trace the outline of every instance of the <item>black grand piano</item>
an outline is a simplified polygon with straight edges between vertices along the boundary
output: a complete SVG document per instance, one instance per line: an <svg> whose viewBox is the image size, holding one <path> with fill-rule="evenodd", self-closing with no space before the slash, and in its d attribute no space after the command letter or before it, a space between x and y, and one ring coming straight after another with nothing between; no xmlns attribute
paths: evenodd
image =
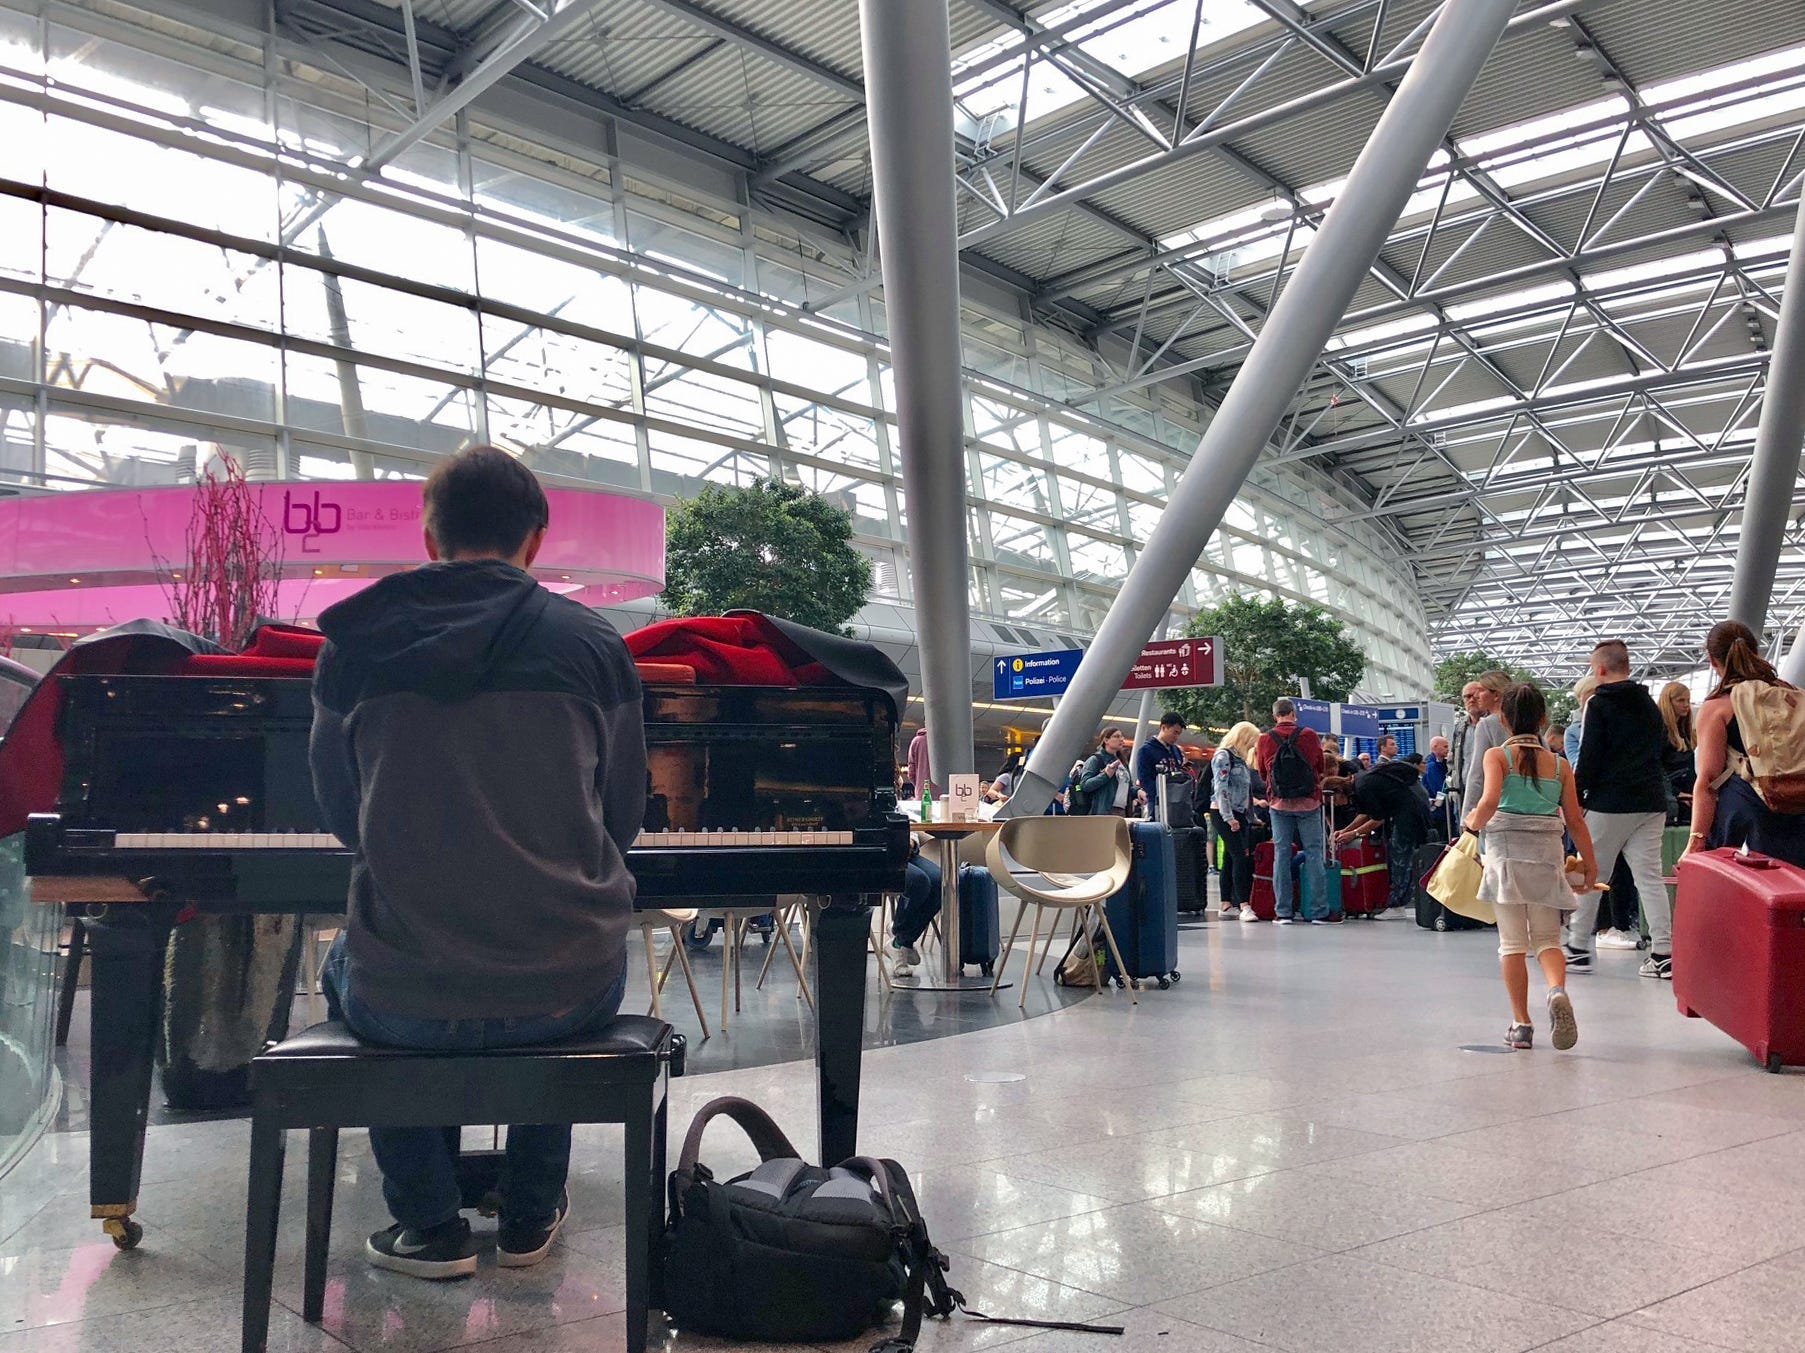
<svg viewBox="0 0 1805 1353"><path fill-rule="evenodd" d="M173 927L194 914L343 912L351 857L324 829L312 797L306 750L311 718L309 679L299 676L89 674L62 677L58 735L65 765L55 813L33 814L26 828L25 868L50 900L84 907L91 966L90 1200L93 1214L122 1249L137 1244L142 1229L135 1219L165 947ZM808 893L826 899L815 927L818 1092L822 1151L829 1161L855 1155L870 903L901 886L910 841L893 792L897 707L890 691L865 688L647 684L644 699L650 783L648 826L628 855L642 906L741 905L779 893Z"/></svg>

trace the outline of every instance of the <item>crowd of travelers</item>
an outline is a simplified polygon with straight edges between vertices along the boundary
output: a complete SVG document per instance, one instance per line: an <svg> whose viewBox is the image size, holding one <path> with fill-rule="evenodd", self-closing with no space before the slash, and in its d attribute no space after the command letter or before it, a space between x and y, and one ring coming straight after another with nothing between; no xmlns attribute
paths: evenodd
<svg viewBox="0 0 1805 1353"><path fill-rule="evenodd" d="M1343 919L1321 877L1332 850L1366 839L1382 840L1390 869L1389 907L1413 907L1420 884L1414 862L1426 845L1471 831L1479 837L1483 874L1478 896L1496 915L1501 965L1512 1021L1504 1041L1513 1048L1530 1048L1534 1032L1528 1005L1528 959L1542 969L1553 1045L1573 1047L1578 1029L1566 978L1593 972L1597 949L1647 950L1638 970L1645 979L1672 978L1672 916L1668 886L1675 854L1725 846L1749 848L1805 867L1805 763L1795 776L1757 773L1743 724L1759 717L1768 742L1782 745L1790 717L1805 762L1805 702L1796 702L1746 626L1728 620L1711 628L1704 645L1713 689L1695 708L1687 685L1670 680L1655 693L1634 677L1628 645L1612 638L1592 648L1569 723L1550 724L1543 691L1496 669L1467 682L1452 735L1431 737L1426 754L1400 755L1396 736L1381 736L1372 751L1344 758L1340 740L1299 724L1294 700L1279 698L1267 727L1237 721L1211 747L1184 743L1184 718L1171 712L1138 748L1119 725L1102 728L1090 754L1076 763L1047 812L1158 817L1162 777L1188 779L1219 881L1221 918L1253 922L1256 847L1269 840L1277 859L1297 858L1297 869L1271 869L1272 915L1279 925L1333 925ZM938 908L940 879L932 862L918 855L896 920L895 944L910 955ZM990 804L1008 800L1024 761L1016 751L983 790ZM905 796L926 773L925 729L911 746ZM1674 826L1690 828L1683 850L1674 850ZM1775 805L1788 792L1800 802Z"/></svg>

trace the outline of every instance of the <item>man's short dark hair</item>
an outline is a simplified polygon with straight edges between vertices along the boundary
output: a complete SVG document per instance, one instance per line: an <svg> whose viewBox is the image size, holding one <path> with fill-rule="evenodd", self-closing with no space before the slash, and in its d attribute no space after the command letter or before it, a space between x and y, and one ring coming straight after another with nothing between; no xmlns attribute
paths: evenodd
<svg viewBox="0 0 1805 1353"><path fill-rule="evenodd" d="M1608 673L1627 673L1630 668L1629 650L1626 643L1619 639L1608 639L1598 643L1592 651L1591 657L1601 663Z"/></svg>
<svg viewBox="0 0 1805 1353"><path fill-rule="evenodd" d="M477 446L461 451L441 462L428 477L423 490L424 524L443 558L465 555L514 556L532 532L548 525L549 511L546 495L532 472L504 450L493 446Z"/></svg>
<svg viewBox="0 0 1805 1353"><path fill-rule="evenodd" d="M1178 727L1182 729L1186 722L1182 715L1172 711L1166 711L1161 716L1159 723L1160 728Z"/></svg>
<svg viewBox="0 0 1805 1353"><path fill-rule="evenodd" d="M1288 697L1281 697L1274 701L1273 714L1275 718L1280 719L1295 717L1295 703Z"/></svg>

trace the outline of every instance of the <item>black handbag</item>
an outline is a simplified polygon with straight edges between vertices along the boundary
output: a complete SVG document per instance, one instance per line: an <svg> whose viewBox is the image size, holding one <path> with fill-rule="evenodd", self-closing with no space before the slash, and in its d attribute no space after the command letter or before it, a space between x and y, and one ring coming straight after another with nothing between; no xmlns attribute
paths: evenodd
<svg viewBox="0 0 1805 1353"><path fill-rule="evenodd" d="M805 1164L771 1117L742 1097L721 1097L707 1104L693 1119L669 1182L669 1216L658 1264L662 1306L680 1329L767 1343L834 1342L851 1338L887 1319L894 1301L905 1303L899 1334L874 1346L886 1353L911 1353L924 1314L947 1319L956 1308L990 1322L1120 1335L1122 1327L1001 1319L967 1309L962 1294L946 1285L947 1258L933 1247L905 1170L892 1161L856 1156L831 1169ZM722 1183L698 1160L702 1136L710 1121L723 1115L738 1123L758 1150L761 1162L754 1170Z"/></svg>

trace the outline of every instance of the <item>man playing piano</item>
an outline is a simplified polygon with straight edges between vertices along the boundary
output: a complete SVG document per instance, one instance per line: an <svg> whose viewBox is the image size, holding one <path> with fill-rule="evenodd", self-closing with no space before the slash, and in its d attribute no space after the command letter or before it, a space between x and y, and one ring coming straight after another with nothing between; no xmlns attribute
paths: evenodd
<svg viewBox="0 0 1805 1353"><path fill-rule="evenodd" d="M542 589L527 572L548 530L548 501L532 473L500 449L478 446L441 462L424 487L424 546L433 563L383 580L322 613L310 757L316 795L327 825L354 853L346 928L335 941L324 974L329 1007L361 1038L383 1045L458 1050L549 1042L594 1030L614 1017L625 987L625 945L636 887L624 855L643 821L647 775L641 692L633 663L617 631L594 611ZM370 1236L365 1250L371 1264L425 1279L474 1274L476 1250L455 1177L455 1128L374 1128L369 1134L394 1225ZM543 1258L566 1217L570 1127L509 1127L496 1260L503 1266L527 1266Z"/></svg>

